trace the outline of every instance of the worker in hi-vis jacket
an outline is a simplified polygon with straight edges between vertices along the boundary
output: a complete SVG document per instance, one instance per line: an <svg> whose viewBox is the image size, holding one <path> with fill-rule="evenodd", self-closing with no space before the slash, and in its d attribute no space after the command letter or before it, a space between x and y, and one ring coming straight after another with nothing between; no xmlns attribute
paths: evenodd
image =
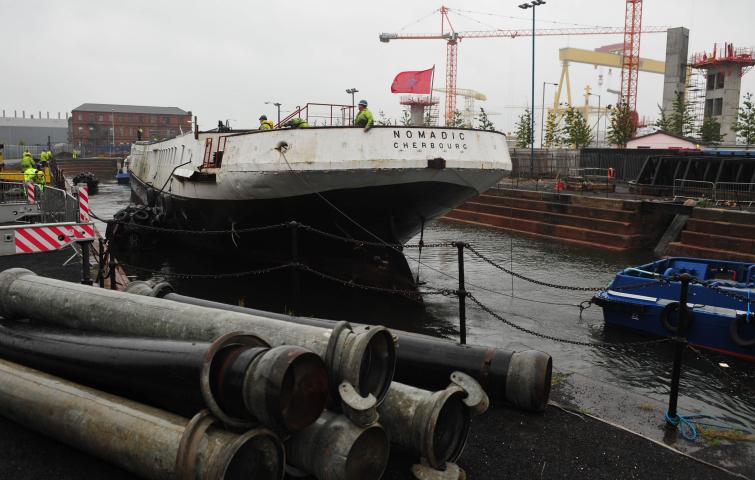
<svg viewBox="0 0 755 480"><path fill-rule="evenodd" d="M354 122L355 126L363 127L365 132L369 131L372 127L374 122L372 112L367 108L368 102L363 99L359 101L358 106L359 111L355 118Z"/></svg>

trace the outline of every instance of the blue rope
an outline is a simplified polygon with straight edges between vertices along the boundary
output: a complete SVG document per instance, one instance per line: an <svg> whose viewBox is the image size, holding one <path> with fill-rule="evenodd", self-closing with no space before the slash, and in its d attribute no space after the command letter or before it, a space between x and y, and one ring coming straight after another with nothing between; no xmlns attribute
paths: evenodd
<svg viewBox="0 0 755 480"><path fill-rule="evenodd" d="M709 415L702 414L686 415L678 415L673 419L667 410L664 414L664 418L666 422L678 428L678 429L684 438L689 441L694 441L699 438L699 434L696 425L708 426L722 429L733 430L752 434L752 431L734 426L702 422L694 419L709 419L716 418Z"/></svg>
<svg viewBox="0 0 755 480"><path fill-rule="evenodd" d="M667 423L676 427L685 439L689 441L695 441L699 436L697 429L692 421L688 419L692 417L687 417L680 415L672 418L667 410L664 414L664 418Z"/></svg>

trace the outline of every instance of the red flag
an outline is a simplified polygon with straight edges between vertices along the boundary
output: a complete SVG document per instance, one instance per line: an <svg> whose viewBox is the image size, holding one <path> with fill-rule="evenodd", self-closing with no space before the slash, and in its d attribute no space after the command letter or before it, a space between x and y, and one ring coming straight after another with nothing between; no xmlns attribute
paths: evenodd
<svg viewBox="0 0 755 480"><path fill-rule="evenodd" d="M431 94L431 85L434 68L422 71L409 71L401 72L395 77L391 86L391 93L397 93Z"/></svg>

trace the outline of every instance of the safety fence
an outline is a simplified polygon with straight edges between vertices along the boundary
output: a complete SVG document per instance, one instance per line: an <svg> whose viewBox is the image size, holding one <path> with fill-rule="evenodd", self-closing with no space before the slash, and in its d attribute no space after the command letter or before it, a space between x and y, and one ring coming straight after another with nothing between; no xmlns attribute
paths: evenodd
<svg viewBox="0 0 755 480"><path fill-rule="evenodd" d="M673 192L674 199L708 199L718 204L733 203L740 205L751 206L755 201L755 183L719 182L715 182L688 180L674 179Z"/></svg>
<svg viewBox="0 0 755 480"><path fill-rule="evenodd" d="M669 150L626 149L606 148L560 149L534 149L534 158L530 149L512 148L509 150L512 161L512 175L521 178L551 178L568 176L570 169L596 168L606 170L613 169L615 181L626 182L637 179L649 155L669 154Z"/></svg>
<svg viewBox="0 0 755 480"><path fill-rule="evenodd" d="M77 197L67 194L65 190L49 186L42 187L32 182L2 182L0 184L0 203L9 203L38 204L39 210L34 213L35 221L44 223L75 222L79 221L79 203Z"/></svg>
<svg viewBox="0 0 755 480"><path fill-rule="evenodd" d="M27 195L24 182L4 182L0 182L0 203L12 203L25 202L27 199Z"/></svg>
<svg viewBox="0 0 755 480"><path fill-rule="evenodd" d="M13 145L5 144L3 149L4 159L20 159L25 151L29 151L34 158L39 158L39 155L44 151L48 150L47 145ZM77 149L74 145L65 143L56 143L51 146L50 150L55 154L66 152L71 152Z"/></svg>

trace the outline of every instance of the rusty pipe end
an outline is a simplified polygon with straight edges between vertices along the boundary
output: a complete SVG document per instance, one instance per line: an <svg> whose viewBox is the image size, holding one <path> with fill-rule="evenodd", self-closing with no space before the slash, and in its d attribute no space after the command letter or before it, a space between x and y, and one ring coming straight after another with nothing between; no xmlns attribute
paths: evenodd
<svg viewBox="0 0 755 480"><path fill-rule="evenodd" d="M286 440L287 461L297 469L321 479L340 480L350 479L369 480L378 480L382 475L388 463L390 447L387 432L378 422L363 428L350 421L347 417L325 410L315 422L304 430L296 433Z"/></svg>
<svg viewBox="0 0 755 480"><path fill-rule="evenodd" d="M388 437L384 429L376 423L363 429L352 445L347 456L345 467L345 479L376 479L381 478L388 462L390 449Z"/></svg>
<svg viewBox="0 0 755 480"><path fill-rule="evenodd" d="M373 395L379 404L383 401L390 387L396 364L396 349L392 334L389 330L381 326L360 326L348 331L349 336L346 342L346 351L335 357L341 359L338 368L338 380L350 382L362 396Z"/></svg>
<svg viewBox="0 0 755 480"><path fill-rule="evenodd" d="M285 451L282 443L277 436L268 430L259 428L248 431L239 436L237 440L228 446L228 454L218 480L238 480L259 479L282 480L284 476L285 466Z"/></svg>
<svg viewBox="0 0 755 480"><path fill-rule="evenodd" d="M514 406L523 410L529 411L540 412L544 410L549 399L551 385L552 365L552 357L546 353L534 350L527 350L514 353L510 359L505 391L506 400Z"/></svg>
<svg viewBox="0 0 755 480"><path fill-rule="evenodd" d="M436 468L442 469L447 462L452 462L459 458L465 446L470 429L471 411L464 401L467 395L463 389L454 385L444 390L436 392L427 399L424 406L419 407L418 411L424 411L425 427L421 437L421 451L428 464Z"/></svg>
<svg viewBox="0 0 755 480"><path fill-rule="evenodd" d="M0 272L0 316L1 316L7 319L12 319L16 317L16 314L8 302L4 301L4 299L10 299L10 289L15 281L24 276L31 275L36 276L36 274L28 269L20 268L11 268Z"/></svg>
<svg viewBox="0 0 755 480"><path fill-rule="evenodd" d="M296 346L278 346L267 351L254 360L247 370L243 383L244 402L248 410L261 421L272 428L288 432L298 431L312 424L323 412L328 396L329 386L327 369L322 359L314 353L304 348Z"/></svg>

